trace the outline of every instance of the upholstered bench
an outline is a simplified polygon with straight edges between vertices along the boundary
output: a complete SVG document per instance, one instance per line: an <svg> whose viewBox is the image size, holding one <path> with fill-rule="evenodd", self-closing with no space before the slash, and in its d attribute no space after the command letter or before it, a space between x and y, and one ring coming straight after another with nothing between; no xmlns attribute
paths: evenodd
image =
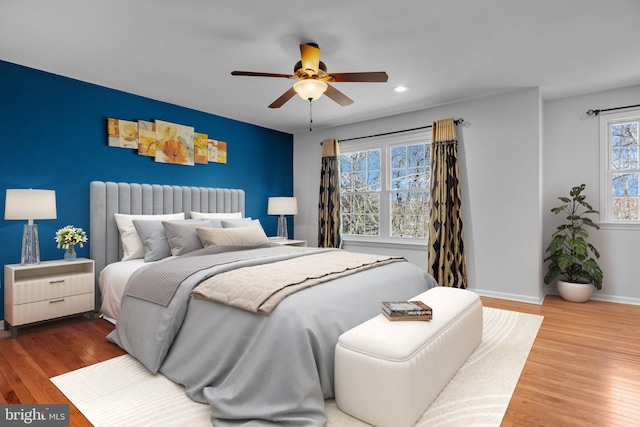
<svg viewBox="0 0 640 427"><path fill-rule="evenodd" d="M411 299L424 301L433 311L433 319L429 321L391 321L381 314L351 329L340 336L335 353L335 399L339 410L378 427L412 427L481 341L483 324L482 304L477 294L467 290L437 286Z"/></svg>

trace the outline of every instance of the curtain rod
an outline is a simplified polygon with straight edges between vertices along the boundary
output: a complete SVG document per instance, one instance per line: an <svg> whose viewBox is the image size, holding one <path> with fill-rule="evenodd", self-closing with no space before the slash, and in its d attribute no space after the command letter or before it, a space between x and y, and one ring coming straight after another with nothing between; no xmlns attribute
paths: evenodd
<svg viewBox="0 0 640 427"><path fill-rule="evenodd" d="M618 110L622 109L640 107L640 103L639 105L635 105L620 107L611 108L607 109L591 109L586 112L587 115L592 116L597 116L602 112Z"/></svg>
<svg viewBox="0 0 640 427"><path fill-rule="evenodd" d="M432 125L428 125L426 126L418 127L414 128L395 131L383 133L372 135L357 137L345 139L340 139L339 142L351 141L356 140L375 137L384 136L412 131L432 128ZM464 119L460 118L454 120L454 125L459 125L464 122ZM319 144L322 145L322 142Z"/></svg>

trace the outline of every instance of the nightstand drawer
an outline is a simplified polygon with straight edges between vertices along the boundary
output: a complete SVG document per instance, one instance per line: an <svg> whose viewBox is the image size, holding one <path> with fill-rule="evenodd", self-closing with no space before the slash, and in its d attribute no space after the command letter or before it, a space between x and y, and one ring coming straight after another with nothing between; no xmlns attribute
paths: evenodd
<svg viewBox="0 0 640 427"><path fill-rule="evenodd" d="M95 307L95 289L94 260L81 258L72 261L60 260L46 261L36 264L13 264L4 266L4 300L5 326L10 325L13 339L17 336L18 327L23 325L81 313L89 313L92 320Z"/></svg>
<svg viewBox="0 0 640 427"><path fill-rule="evenodd" d="M73 275L62 275L37 278L30 280L24 280L13 283L11 298L12 304L16 305L49 300L66 296L90 293L94 291L94 274L75 274Z"/></svg>
<svg viewBox="0 0 640 427"><path fill-rule="evenodd" d="M18 326L34 322L75 314L91 311L94 309L94 294L91 292L85 294L62 297L48 300L12 306L5 314L6 320L13 326Z"/></svg>

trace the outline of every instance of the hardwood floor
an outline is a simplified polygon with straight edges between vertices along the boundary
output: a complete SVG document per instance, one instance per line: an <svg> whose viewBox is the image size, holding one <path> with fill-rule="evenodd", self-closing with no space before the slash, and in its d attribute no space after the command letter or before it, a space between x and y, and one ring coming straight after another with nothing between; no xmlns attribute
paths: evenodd
<svg viewBox="0 0 640 427"><path fill-rule="evenodd" d="M640 306L636 306L593 301L582 304L568 303L555 296L547 296L542 306L482 297L484 306L542 315L544 319L502 423L505 426L640 426ZM114 327L105 320L77 317L23 329L15 340L6 332L0 332L0 403L69 403L48 378L124 354L122 350L104 339ZM70 426L92 426L71 404L70 409Z"/></svg>
<svg viewBox="0 0 640 427"><path fill-rule="evenodd" d="M547 296L542 306L482 298L485 306L543 315L544 319L502 423L506 426L640 426L640 306L591 301L583 304L567 302L556 296Z"/></svg>
<svg viewBox="0 0 640 427"><path fill-rule="evenodd" d="M113 328L112 324L97 317L92 321L85 317L75 317L20 329L16 339L12 339L9 332L0 332L0 403L69 403L65 396L50 382L49 378L122 355L126 352L104 338ZM91 426L84 416L70 404L70 426Z"/></svg>

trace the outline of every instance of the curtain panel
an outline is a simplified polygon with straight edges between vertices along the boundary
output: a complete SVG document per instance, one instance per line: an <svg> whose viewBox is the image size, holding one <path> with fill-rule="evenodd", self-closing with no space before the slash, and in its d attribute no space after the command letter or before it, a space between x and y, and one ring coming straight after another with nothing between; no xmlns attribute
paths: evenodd
<svg viewBox="0 0 640 427"><path fill-rule="evenodd" d="M322 145L323 149L322 158L319 201L319 208L318 247L336 248L340 247L340 190L338 161L339 151L339 143L337 139L324 140Z"/></svg>
<svg viewBox="0 0 640 427"><path fill-rule="evenodd" d="M457 149L458 144L454 119L450 118L434 122L432 128L431 199L431 205L429 229L429 248L428 271L436 280L439 286L467 288L467 276L464 252L462 210Z"/></svg>

